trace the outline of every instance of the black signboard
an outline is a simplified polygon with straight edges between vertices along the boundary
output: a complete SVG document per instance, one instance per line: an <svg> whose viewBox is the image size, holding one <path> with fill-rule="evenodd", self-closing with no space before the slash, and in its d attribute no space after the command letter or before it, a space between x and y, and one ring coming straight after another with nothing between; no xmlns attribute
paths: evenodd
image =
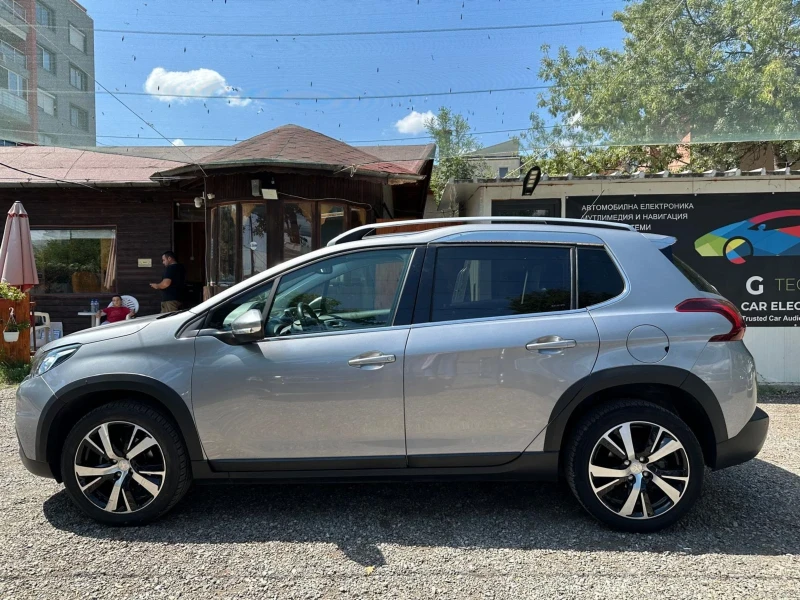
<svg viewBox="0 0 800 600"><path fill-rule="evenodd" d="M749 326L797 326L800 322L800 194L777 193L773 194L634 195L616 196L568 197L566 207L566 217L620 222L628 224L645 233L656 233L677 237L674 253L712 284L726 297L737 305Z"/></svg>

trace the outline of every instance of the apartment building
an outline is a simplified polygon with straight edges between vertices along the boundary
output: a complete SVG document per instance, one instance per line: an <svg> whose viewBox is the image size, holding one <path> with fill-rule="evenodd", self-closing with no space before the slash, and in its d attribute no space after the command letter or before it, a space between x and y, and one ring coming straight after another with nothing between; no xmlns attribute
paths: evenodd
<svg viewBox="0 0 800 600"><path fill-rule="evenodd" d="M74 0L0 0L0 145L10 146L28 144L71 146L94 146L96 141L94 81L94 25L85 8Z"/></svg>

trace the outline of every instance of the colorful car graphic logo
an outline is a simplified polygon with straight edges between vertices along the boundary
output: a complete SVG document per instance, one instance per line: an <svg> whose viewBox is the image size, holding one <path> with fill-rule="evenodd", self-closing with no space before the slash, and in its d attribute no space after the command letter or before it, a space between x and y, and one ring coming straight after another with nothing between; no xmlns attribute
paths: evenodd
<svg viewBox="0 0 800 600"><path fill-rule="evenodd" d="M732 264L744 264L750 257L763 256L800 256L800 210L783 210L762 214L746 220L724 226L702 236L695 241L695 249L702 256L716 257L725 256Z"/></svg>

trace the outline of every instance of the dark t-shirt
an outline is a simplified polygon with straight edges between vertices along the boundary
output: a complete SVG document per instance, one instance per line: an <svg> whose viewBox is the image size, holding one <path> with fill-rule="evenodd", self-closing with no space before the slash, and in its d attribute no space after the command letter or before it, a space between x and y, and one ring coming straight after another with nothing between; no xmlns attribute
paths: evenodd
<svg viewBox="0 0 800 600"><path fill-rule="evenodd" d="M171 283L168 287L162 290L162 301L180 301L185 279L185 273L184 268L181 264L175 263L166 267L163 274L162 279L170 279Z"/></svg>

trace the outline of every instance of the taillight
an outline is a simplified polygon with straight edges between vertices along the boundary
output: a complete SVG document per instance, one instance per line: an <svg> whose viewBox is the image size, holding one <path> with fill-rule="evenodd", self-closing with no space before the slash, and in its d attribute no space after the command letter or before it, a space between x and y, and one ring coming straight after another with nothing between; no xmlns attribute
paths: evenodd
<svg viewBox="0 0 800 600"><path fill-rule="evenodd" d="M743 340L746 326L740 313L736 307L730 302L724 299L706 298L692 298L684 301L675 307L677 312L710 312L719 314L725 317L731 323L732 327L728 333L714 336L708 340L712 342L733 341Z"/></svg>

